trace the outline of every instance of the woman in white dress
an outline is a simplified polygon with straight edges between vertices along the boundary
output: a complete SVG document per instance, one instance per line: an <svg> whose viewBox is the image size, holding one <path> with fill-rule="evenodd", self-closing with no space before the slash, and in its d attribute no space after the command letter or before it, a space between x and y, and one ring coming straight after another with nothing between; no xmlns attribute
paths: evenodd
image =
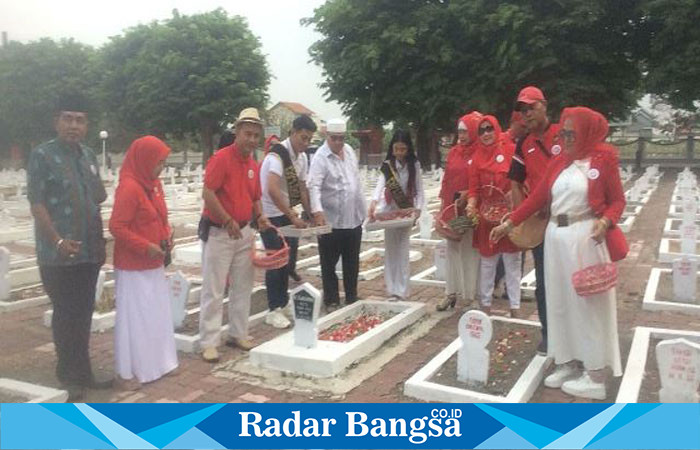
<svg viewBox="0 0 700 450"><path fill-rule="evenodd" d="M115 239L114 254L116 300L115 347L115 366L118 384L125 390L139 389L141 383L151 382L176 369L178 365L170 306L170 296L164 270L165 258L172 245L167 217L167 209L159 176L170 150L161 140L151 135L135 140L128 150L120 171L120 177L109 227Z"/></svg>
<svg viewBox="0 0 700 450"><path fill-rule="evenodd" d="M403 130L396 130L390 142L386 158L382 165L369 208L368 215L370 221L375 221L375 213L384 213L400 209L415 208L419 216L424 200L424 194L422 182L422 171L414 150L410 134ZM387 294L393 299L400 300L408 299L410 292L409 242L411 226L400 228L386 229L384 234L385 240L385 278Z"/></svg>
<svg viewBox="0 0 700 450"><path fill-rule="evenodd" d="M616 316L616 295L614 287L600 294L583 297L577 294L572 281L573 273L591 265L620 260L626 255L628 247L623 234L616 225L625 207L616 149L604 142L608 132L608 121L600 114L585 107L565 108L562 114L560 136L564 152L551 162L543 180L528 199L501 225L492 231L491 240L499 240L515 226L540 209L549 206L551 217L545 236L545 284L548 295L547 308L549 341L548 355L554 358L557 369L544 380L547 387L560 388L565 392L575 396L597 399L606 399L606 369L610 369L615 377L622 375ZM582 374L579 362L584 366Z"/></svg>

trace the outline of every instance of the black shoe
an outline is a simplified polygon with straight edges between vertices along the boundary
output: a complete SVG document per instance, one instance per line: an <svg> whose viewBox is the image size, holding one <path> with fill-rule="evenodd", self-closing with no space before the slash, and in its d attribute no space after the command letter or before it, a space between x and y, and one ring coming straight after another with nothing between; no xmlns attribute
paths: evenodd
<svg viewBox="0 0 700 450"><path fill-rule="evenodd" d="M100 381L94 380L88 384L87 388L88 387L92 389L98 390L102 390L111 389L114 385L114 379L112 378L110 379Z"/></svg>
<svg viewBox="0 0 700 450"><path fill-rule="evenodd" d="M542 356L546 356L547 354L547 341L543 339L539 344L537 348L537 354Z"/></svg>
<svg viewBox="0 0 700 450"><path fill-rule="evenodd" d="M301 276L295 271L293 271L289 273L289 277L294 281L297 282L301 282L302 280Z"/></svg>
<svg viewBox="0 0 700 450"><path fill-rule="evenodd" d="M67 402L71 403L82 402L85 398L86 394L85 387L73 385L66 387L68 394Z"/></svg>

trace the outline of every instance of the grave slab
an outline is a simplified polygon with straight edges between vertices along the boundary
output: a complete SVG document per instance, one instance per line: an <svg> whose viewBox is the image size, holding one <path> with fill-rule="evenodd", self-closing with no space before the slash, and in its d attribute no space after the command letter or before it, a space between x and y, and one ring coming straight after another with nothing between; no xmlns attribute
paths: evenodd
<svg viewBox="0 0 700 450"><path fill-rule="evenodd" d="M68 393L67 391L39 385L6 378L0 378L0 390L9 394L23 397L27 399L26 403L64 403L68 398Z"/></svg>
<svg viewBox="0 0 700 450"><path fill-rule="evenodd" d="M681 239L662 238L659 247L659 252L658 261L662 263L671 263L685 254L681 253ZM700 260L700 254L697 249L695 254L688 254L688 256L693 257ZM699 248L700 241L696 241L696 249Z"/></svg>
<svg viewBox="0 0 700 450"><path fill-rule="evenodd" d="M429 381L452 356L457 353L462 345L461 338L457 338L404 383L404 394L411 397L430 402L463 403L520 403L527 402L532 396L541 382L547 369L551 364L551 359L540 355L535 355L516 383L506 396L497 396L468 389L443 385ZM539 322L495 316L491 316L491 320L514 323L536 327L540 327Z"/></svg>
<svg viewBox="0 0 700 450"><path fill-rule="evenodd" d="M663 273L670 277L672 273L671 269L659 268L652 268L643 299L642 309L652 311L673 311L693 315L700 315L700 303L686 303L659 299L657 296L660 280ZM697 275L700 276L700 271Z"/></svg>
<svg viewBox="0 0 700 450"><path fill-rule="evenodd" d="M340 342L320 340L315 348L301 348L294 345L294 331L288 332L251 350L249 354L251 363L263 368L323 378L339 374L348 366L375 351L387 340L422 317L426 311L426 304L415 302L392 302L376 300L362 300L340 309L318 320L318 328L322 330L331 325L352 317L364 307L381 312L389 312L396 313L393 317L348 342Z"/></svg>
<svg viewBox="0 0 700 450"><path fill-rule="evenodd" d="M633 338L623 376L615 402L618 403L637 403L644 378L647 362L647 356L651 339L673 339L682 338L687 339L693 342L700 342L700 331L680 330L637 326L635 329Z"/></svg>

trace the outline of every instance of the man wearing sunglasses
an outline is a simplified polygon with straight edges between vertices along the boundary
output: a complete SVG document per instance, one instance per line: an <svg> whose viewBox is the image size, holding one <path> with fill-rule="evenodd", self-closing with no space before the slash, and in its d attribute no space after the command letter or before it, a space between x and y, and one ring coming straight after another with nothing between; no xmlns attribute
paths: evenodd
<svg viewBox="0 0 700 450"><path fill-rule="evenodd" d="M319 236L318 242L322 273L324 303L328 311L338 308L340 304L338 281L335 270L338 259L342 256L342 265L346 304L350 304L357 300L357 280L359 272L359 256L362 232L362 224L366 216L366 206L359 175L358 160L351 146L345 143L346 125L342 119L328 120L326 141L317 151L311 163L307 181L312 215L317 226L328 224L333 228L331 233Z"/></svg>
<svg viewBox="0 0 700 450"><path fill-rule="evenodd" d="M558 142L559 125L551 123L547 114L547 102L541 90L534 86L527 86L520 91L516 103L515 110L521 113L528 132L517 144L508 176L512 181L512 194L515 208L521 203L527 192L532 192L542 178L550 161L561 153L561 147ZM546 298L544 282L544 243L532 249L535 262L536 280L535 296L537 301L538 312L542 326L543 339L538 348L539 353L546 354L547 348L547 329Z"/></svg>

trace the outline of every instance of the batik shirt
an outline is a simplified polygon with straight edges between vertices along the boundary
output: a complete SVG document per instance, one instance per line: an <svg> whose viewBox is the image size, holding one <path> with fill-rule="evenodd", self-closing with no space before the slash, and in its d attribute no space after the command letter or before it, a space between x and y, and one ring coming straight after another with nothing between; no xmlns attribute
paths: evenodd
<svg viewBox="0 0 700 450"><path fill-rule="evenodd" d="M36 253L39 265L63 266L85 263L105 263L105 244L100 205L106 198L106 193L99 175L96 156L90 148L81 145L78 151L54 139L38 146L30 154L27 173L28 199L31 205L39 204L44 205L59 236L64 239L70 239L82 242L79 253L72 258L64 257L58 253L55 243L46 238L35 224Z"/></svg>

